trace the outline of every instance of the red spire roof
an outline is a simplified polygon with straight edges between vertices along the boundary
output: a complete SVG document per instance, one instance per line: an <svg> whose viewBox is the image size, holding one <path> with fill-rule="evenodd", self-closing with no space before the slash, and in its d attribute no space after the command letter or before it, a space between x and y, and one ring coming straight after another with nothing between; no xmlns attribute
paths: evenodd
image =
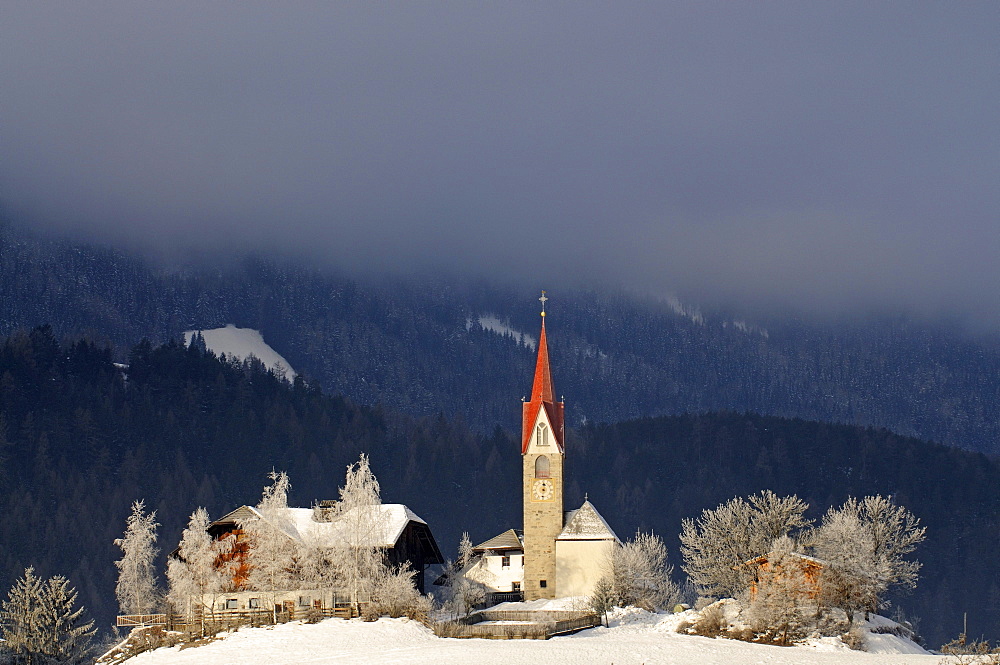
<svg viewBox="0 0 1000 665"><path fill-rule="evenodd" d="M555 402L555 393L551 373L547 347L544 313L538 344L538 352L530 401L523 403L522 454L526 453L532 432L540 410L544 409L553 431L555 440L560 451L564 450L563 438L564 406L562 402Z"/></svg>
<svg viewBox="0 0 1000 665"><path fill-rule="evenodd" d="M547 402L554 402L554 391L549 362L547 347L546 332L543 317L538 346L538 352L531 396L531 403L539 400Z"/></svg>

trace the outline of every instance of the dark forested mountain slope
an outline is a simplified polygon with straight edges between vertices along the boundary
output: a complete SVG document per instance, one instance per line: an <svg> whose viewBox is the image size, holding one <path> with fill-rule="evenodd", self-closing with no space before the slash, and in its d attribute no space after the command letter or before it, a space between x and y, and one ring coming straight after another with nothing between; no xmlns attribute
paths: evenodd
<svg viewBox="0 0 1000 665"><path fill-rule="evenodd" d="M189 513L201 504L215 517L239 504L256 502L271 468L290 471L293 504L335 497L345 466L362 451L369 452L386 501L406 503L429 523L443 550L451 553L464 529L478 542L520 522L520 462L518 440L502 430L480 436L458 421L438 415L419 419L387 409L360 406L342 397L327 396L299 381L289 386L254 364L228 363L196 348L142 343L130 350L128 378L112 363L113 351L84 340L60 345L48 328L40 328L0 342L0 588L6 588L27 564L35 564L42 574L66 573L81 590L82 600L107 627L114 613L115 537L120 537L131 501L141 498L158 511L164 551L173 548ZM680 521L729 498L769 488L781 493L796 493L813 505L814 518L849 495L891 494L921 517L929 532L918 556L925 564L921 586L902 606L925 619L922 629L934 645L959 631L962 611L968 611L971 633L995 633L1000 613L1000 563L993 552L1000 533L1000 464L991 458L871 429L758 416L725 413L641 419L614 425L588 425L568 433L567 508L582 502L585 491L621 536L651 528L667 539L675 564Z"/></svg>
<svg viewBox="0 0 1000 665"><path fill-rule="evenodd" d="M139 259L104 248L36 239L0 222L0 335L49 322L58 336L83 334L126 350L145 337L161 344L186 330L234 324L261 330L266 341L315 384L365 405L383 404L418 417L443 413L462 418L477 431L518 427L516 399L527 391L533 359L532 349L480 325L480 316L493 315L523 333L537 335L537 291L461 279L420 278L377 284L254 258L231 262L221 269L155 270ZM550 345L557 389L566 396L568 423L611 422L637 417L724 409L886 427L894 431L984 452L1000 453L1000 346L971 340L954 330L901 319L819 324L785 319L768 321L766 331L719 314L692 315L675 306L618 292L591 292L551 290Z"/></svg>
<svg viewBox="0 0 1000 665"><path fill-rule="evenodd" d="M438 417L419 420L324 395L299 381L290 386L257 365L226 362L209 353L171 343L157 347L142 342L131 350L127 377L112 363L110 350L83 341L60 347L47 327L9 338L0 345L0 584L5 590L25 565L36 565L43 574L64 573L81 586L82 599L107 627L115 611L113 561L121 555L112 542L122 533L130 502L139 498L158 511L164 550L172 549L189 514L200 504L216 517L237 505L258 502L268 472L275 468L289 471L293 483L292 500L305 507L320 499L335 498L346 468L363 450L370 454L387 502L402 501L438 528L442 546L450 548L462 516L454 506L489 504L491 520L509 524L519 512L517 487L494 484L491 478L512 477L519 467L516 455L501 454L512 445L505 435L475 436L465 427ZM453 464L460 452L479 461L474 465Z"/></svg>

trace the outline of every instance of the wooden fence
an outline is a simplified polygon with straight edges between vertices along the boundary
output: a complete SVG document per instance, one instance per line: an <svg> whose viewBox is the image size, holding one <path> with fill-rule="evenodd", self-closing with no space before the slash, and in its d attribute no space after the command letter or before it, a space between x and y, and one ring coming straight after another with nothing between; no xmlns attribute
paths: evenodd
<svg viewBox="0 0 1000 665"><path fill-rule="evenodd" d="M117 615L117 626L130 628L152 626L165 626L168 622L168 614L138 614L134 615Z"/></svg>
<svg viewBox="0 0 1000 665"><path fill-rule="evenodd" d="M206 633L213 633L243 626L257 626L301 620L316 620L326 618L342 618L347 619L359 616L358 606L348 603L339 603L332 607L286 607L276 613L270 610L258 609L251 610L239 609L196 612L191 615L175 614L117 615L117 627L128 628L162 626L168 630L188 633L201 632L203 625Z"/></svg>

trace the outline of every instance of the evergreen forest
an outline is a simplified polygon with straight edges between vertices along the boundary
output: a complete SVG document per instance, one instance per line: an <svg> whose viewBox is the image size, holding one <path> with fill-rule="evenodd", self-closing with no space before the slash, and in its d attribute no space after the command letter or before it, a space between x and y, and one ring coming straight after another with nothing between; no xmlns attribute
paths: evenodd
<svg viewBox="0 0 1000 665"><path fill-rule="evenodd" d="M0 343L0 588L6 588L31 564L41 575L66 574L104 631L117 613L114 596L116 547L133 500L144 499L160 521L160 565L176 544L189 514L202 505L216 518L239 505L256 503L272 468L290 473L292 506L335 497L346 466L366 451L383 488L383 501L404 503L429 523L443 551L452 555L463 530L477 543L521 522L520 461L516 435L501 426L484 435L451 413L419 417L386 407L365 406L343 396L331 395L305 380L283 381L254 361L236 362L220 358L196 344L140 342L124 352L88 338L59 338L48 325L14 333ZM766 489L799 496L810 504L812 519L849 496L890 494L921 518L929 533L916 555L924 565L917 590L893 601L912 618L927 618L918 627L933 647L960 632L963 612L969 612L969 632L993 637L1000 616L1000 563L993 554L1000 531L1000 463L987 456L896 435L886 430L730 412L714 412L579 426L568 433L566 508L575 508L587 495L622 538L647 529L663 536L676 566L680 522L732 497Z"/></svg>
<svg viewBox="0 0 1000 665"><path fill-rule="evenodd" d="M538 336L538 288L550 288L549 340L557 390L567 398L567 423L614 422L641 417L725 410L883 427L898 433L992 454L1000 453L1000 343L995 337L973 336L956 323L917 320L903 315L828 320L704 310L666 298L653 298L611 288L589 290L556 285L515 286L501 282L431 274L359 279L273 257L239 256L166 265L106 247L37 236L0 219L0 336L48 322L56 335L110 343L115 360L126 363L129 350L145 338L162 345L187 330L216 328L230 323L255 330L300 373L326 393L345 395L358 404L381 405L420 418L443 413L450 419L464 419L477 434L519 427L517 401L528 389L534 352L517 337L497 333L487 322L491 316L524 335Z"/></svg>

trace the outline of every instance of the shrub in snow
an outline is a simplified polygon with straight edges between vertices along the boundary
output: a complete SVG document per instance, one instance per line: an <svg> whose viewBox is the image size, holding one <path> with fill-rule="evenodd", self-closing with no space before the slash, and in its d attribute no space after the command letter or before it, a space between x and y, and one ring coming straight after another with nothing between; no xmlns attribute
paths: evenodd
<svg viewBox="0 0 1000 665"><path fill-rule="evenodd" d="M988 641L978 641L968 642L964 632L955 639L942 646L941 651L946 657L941 661L941 665L1000 665L1000 646L991 647Z"/></svg>
<svg viewBox="0 0 1000 665"><path fill-rule="evenodd" d="M841 636L842 641L852 650L864 651L866 649L865 644L865 634L869 631L861 624L853 624L847 632Z"/></svg>
<svg viewBox="0 0 1000 665"><path fill-rule="evenodd" d="M386 567L373 584L371 598L367 610L376 616L386 615L395 618L405 616L426 624L431 610L431 601L419 593L414 584L413 579L415 572L401 565L397 567Z"/></svg>
<svg viewBox="0 0 1000 665"><path fill-rule="evenodd" d="M670 608L682 601L680 587L672 580L673 567L667 561L666 547L658 536L651 533L637 533L635 538L612 549L606 562L607 572L597 584L591 598L591 604L598 613L606 613L611 606L633 606L652 611Z"/></svg>
<svg viewBox="0 0 1000 665"><path fill-rule="evenodd" d="M467 616L478 607L485 603L487 595L487 589L483 584L456 573L452 578L450 591L452 596L446 603L446 609L455 616Z"/></svg>
<svg viewBox="0 0 1000 665"><path fill-rule="evenodd" d="M90 661L91 641L96 631L92 621L83 620L84 607L76 607L77 593L65 577L55 576L44 581L35 576L32 568L28 568L10 590L0 612L0 636L10 654L12 664L53 662L73 665Z"/></svg>
<svg viewBox="0 0 1000 665"><path fill-rule="evenodd" d="M728 598L714 602L698 612L690 623L684 622L678 628L678 632L686 632L708 637L731 637L744 627L741 622L742 608L736 600Z"/></svg>

